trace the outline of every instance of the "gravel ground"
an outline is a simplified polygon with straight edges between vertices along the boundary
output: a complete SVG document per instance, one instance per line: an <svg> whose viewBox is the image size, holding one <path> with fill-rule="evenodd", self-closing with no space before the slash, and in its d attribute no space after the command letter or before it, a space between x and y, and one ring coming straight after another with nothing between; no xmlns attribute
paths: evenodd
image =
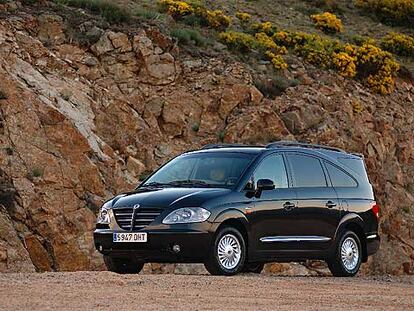
<svg viewBox="0 0 414 311"><path fill-rule="evenodd" d="M357 277L348 279L328 277L279 277L264 275L253 275L249 274L227 277L164 274L160 275L141 274L137 275L119 275L108 272L73 272L75 273L0 274L0 310L116 310L189 310L333 310L414 310L414 277Z"/></svg>

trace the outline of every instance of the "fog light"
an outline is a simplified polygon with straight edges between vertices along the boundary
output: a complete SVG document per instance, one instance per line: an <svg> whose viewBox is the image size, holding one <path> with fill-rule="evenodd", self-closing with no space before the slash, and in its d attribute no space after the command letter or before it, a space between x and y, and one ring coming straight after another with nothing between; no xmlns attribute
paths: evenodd
<svg viewBox="0 0 414 311"><path fill-rule="evenodd" d="M181 249L179 245L173 245L172 249L175 253L179 253Z"/></svg>

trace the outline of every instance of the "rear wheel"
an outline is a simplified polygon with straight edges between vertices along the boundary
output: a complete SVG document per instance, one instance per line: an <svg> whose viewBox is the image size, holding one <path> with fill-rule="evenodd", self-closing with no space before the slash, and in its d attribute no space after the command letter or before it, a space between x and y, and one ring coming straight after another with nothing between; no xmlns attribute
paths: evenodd
<svg viewBox="0 0 414 311"><path fill-rule="evenodd" d="M264 267L264 264L262 263L246 263L243 268L242 271L242 272L249 273L253 273L260 274L262 271Z"/></svg>
<svg viewBox="0 0 414 311"><path fill-rule="evenodd" d="M114 258L110 256L104 256L104 261L108 271L115 272L121 274L138 274L142 269L144 265L144 263L129 259Z"/></svg>
<svg viewBox="0 0 414 311"><path fill-rule="evenodd" d="M351 231L346 231L339 240L336 246L335 252L332 258L327 261L329 268L333 276L344 277L348 277L356 275L361 265L362 253L361 243L358 237L355 233Z"/></svg>
<svg viewBox="0 0 414 311"><path fill-rule="evenodd" d="M210 274L215 275L234 275L241 272L245 261L246 251L245 242L240 232L236 229L232 227L223 227L215 237L209 256L205 262L205 267Z"/></svg>

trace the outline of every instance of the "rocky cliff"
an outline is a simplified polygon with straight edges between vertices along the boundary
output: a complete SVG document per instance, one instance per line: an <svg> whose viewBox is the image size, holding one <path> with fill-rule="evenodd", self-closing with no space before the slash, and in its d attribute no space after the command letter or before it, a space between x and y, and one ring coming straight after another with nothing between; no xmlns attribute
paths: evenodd
<svg viewBox="0 0 414 311"><path fill-rule="evenodd" d="M319 70L297 59L289 74L302 82L274 99L268 99L253 85L251 69L220 54L197 56L181 51L172 39L164 35L155 27L140 27L132 29L112 29L97 26L88 19L76 25L76 31L96 36L96 43L80 45L72 41L69 33L73 28L68 17L45 11L16 10L12 13L3 7L0 25L0 271L31 271L103 269L101 256L94 250L92 233L98 208L104 200L123 190L132 189L138 182L139 177L181 152L214 142L264 143L280 139L294 139L336 146L365 155L370 177L381 207L381 229L383 240L381 250L364 267L365 273L388 273L395 274L414 273L414 86L411 82L397 81L396 91L386 96L374 95L357 82L343 78L332 72Z"/></svg>

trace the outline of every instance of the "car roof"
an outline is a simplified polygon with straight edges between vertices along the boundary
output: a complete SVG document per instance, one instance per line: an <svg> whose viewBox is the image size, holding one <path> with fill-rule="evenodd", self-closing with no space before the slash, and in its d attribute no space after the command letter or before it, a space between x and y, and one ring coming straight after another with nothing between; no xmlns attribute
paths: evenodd
<svg viewBox="0 0 414 311"><path fill-rule="evenodd" d="M346 157L349 158L363 158L361 154L350 153L338 148L328 146L296 142L292 141L277 141L264 146L255 146L235 144L213 144L207 145L200 149L199 150L191 151L191 153L206 153L229 152L256 154L272 152L276 150L279 151L300 151L317 155L326 156L332 158Z"/></svg>

